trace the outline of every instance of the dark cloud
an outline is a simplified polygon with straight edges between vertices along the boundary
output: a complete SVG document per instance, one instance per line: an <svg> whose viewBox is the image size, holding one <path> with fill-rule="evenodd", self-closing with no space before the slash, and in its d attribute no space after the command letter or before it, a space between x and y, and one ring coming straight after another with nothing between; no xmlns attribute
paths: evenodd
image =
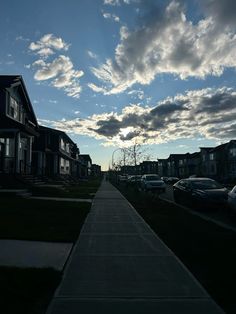
<svg viewBox="0 0 236 314"><path fill-rule="evenodd" d="M93 130L100 135L102 135L106 137L112 137L118 134L122 125L120 121L113 117L106 120L101 120L97 122L97 126L99 126L99 128Z"/></svg>
<svg viewBox="0 0 236 314"><path fill-rule="evenodd" d="M207 14L213 16L214 19L219 23L225 25L236 26L236 1L234 0L202 0L201 3Z"/></svg>
<svg viewBox="0 0 236 314"><path fill-rule="evenodd" d="M214 113L223 111L227 112L229 110L236 108L236 95L232 95L232 94L228 89L228 91L216 93L210 97L206 95L206 96L202 98L198 108L197 107L196 113L203 113L201 112Z"/></svg>

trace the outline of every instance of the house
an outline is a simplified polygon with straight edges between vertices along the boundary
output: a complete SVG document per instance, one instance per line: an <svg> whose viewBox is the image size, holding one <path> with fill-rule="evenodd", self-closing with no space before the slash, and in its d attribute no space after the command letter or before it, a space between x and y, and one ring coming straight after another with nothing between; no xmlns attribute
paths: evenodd
<svg viewBox="0 0 236 314"><path fill-rule="evenodd" d="M158 174L162 177L167 177L168 175L167 159L158 159Z"/></svg>
<svg viewBox="0 0 236 314"><path fill-rule="evenodd" d="M158 162L156 161L142 161L144 162L140 163L140 168L141 174L157 174L158 172Z"/></svg>
<svg viewBox="0 0 236 314"><path fill-rule="evenodd" d="M80 164L81 164L79 176L81 178L85 178L89 177L92 173L92 168L91 170L92 164L92 160L90 156L91 155L86 154L83 154L79 155Z"/></svg>
<svg viewBox="0 0 236 314"><path fill-rule="evenodd" d="M38 125L36 117L28 94L22 77L19 75L0 75L0 173L23 174L30 174L32 170L32 145L35 139L38 135Z"/></svg>
<svg viewBox="0 0 236 314"><path fill-rule="evenodd" d="M35 171L36 175L45 175L51 177L59 175L70 175L78 177L80 164L79 157L79 150L77 146L65 132L58 130L42 126L39 126L39 137L35 141L33 145L33 164Z"/></svg>
<svg viewBox="0 0 236 314"><path fill-rule="evenodd" d="M215 176L215 168L212 167L212 163L210 161L212 158L212 154L210 157L210 150L211 152L214 147L200 147L200 167L199 176L210 177Z"/></svg>
<svg viewBox="0 0 236 314"><path fill-rule="evenodd" d="M101 166L96 164L92 164L91 169L91 175L94 177L100 177L102 174L101 170Z"/></svg>
<svg viewBox="0 0 236 314"><path fill-rule="evenodd" d="M179 162L180 160L184 160L186 157L186 155L184 154L170 154L170 155L167 159L167 176L170 177L180 177L179 168Z"/></svg>
<svg viewBox="0 0 236 314"><path fill-rule="evenodd" d="M187 153L182 156L183 157L179 159L179 176L180 178L184 178L188 177L192 175L199 175L200 169L199 170L200 164L200 152L196 152L194 153Z"/></svg>
<svg viewBox="0 0 236 314"><path fill-rule="evenodd" d="M236 178L236 140L232 140L228 142L217 146L208 151L207 165L208 175L208 176L216 179L222 181L228 181L235 180Z"/></svg>

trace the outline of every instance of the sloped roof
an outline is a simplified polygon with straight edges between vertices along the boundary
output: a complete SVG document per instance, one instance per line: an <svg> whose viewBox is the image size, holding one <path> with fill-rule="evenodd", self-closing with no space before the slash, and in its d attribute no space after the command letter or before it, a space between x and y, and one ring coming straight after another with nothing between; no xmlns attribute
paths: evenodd
<svg viewBox="0 0 236 314"><path fill-rule="evenodd" d="M0 75L0 87L6 88L10 88L18 86L21 86L23 94L26 100L26 102L25 104L32 117L34 121L33 122L38 128L38 124L37 119L34 112L33 107L28 94L25 84L21 75Z"/></svg>
<svg viewBox="0 0 236 314"><path fill-rule="evenodd" d="M67 138L70 143L76 145L76 143L74 143L72 139L64 132L63 131L52 128L47 127L43 126L40 125L39 128L39 133L40 131L54 133L58 135L60 135Z"/></svg>

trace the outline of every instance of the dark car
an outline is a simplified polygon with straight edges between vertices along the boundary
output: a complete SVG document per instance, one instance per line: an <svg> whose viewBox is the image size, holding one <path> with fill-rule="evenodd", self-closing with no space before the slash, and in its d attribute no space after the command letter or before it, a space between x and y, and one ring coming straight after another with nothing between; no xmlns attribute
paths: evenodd
<svg viewBox="0 0 236 314"><path fill-rule="evenodd" d="M130 176L127 181L127 185L133 186L137 185L140 186L141 180L142 175L132 175L134 176Z"/></svg>
<svg viewBox="0 0 236 314"><path fill-rule="evenodd" d="M194 207L198 206L198 210L202 208L202 206L207 207L217 207L220 205L225 205L226 207L228 196L228 190L220 184L213 179L205 178L190 178L186 179L182 179L173 185L173 190L174 200L178 203L182 203L194 206Z"/></svg>
<svg viewBox="0 0 236 314"><path fill-rule="evenodd" d="M168 184L173 184L179 181L180 179L177 177L168 177L165 182Z"/></svg>

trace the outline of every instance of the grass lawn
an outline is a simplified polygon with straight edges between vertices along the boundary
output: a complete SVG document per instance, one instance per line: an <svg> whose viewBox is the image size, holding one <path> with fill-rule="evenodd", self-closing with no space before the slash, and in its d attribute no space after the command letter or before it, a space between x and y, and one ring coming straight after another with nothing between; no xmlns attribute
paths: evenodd
<svg viewBox="0 0 236 314"><path fill-rule="evenodd" d="M82 226L91 206L89 203L65 202L49 201L25 199L7 194L0 194L0 238L4 239L32 240L56 242L75 242L79 235ZM0 267L0 312L4 314L44 314L56 288L59 284L61 279L61 273L52 269L38 269L30 268L24 269L8 267ZM61 197L92 198L88 193L95 193L100 185L100 180L92 180L87 182L83 182L78 186L67 187L66 196L64 191L62 191ZM59 196L61 191L57 189L53 190L46 188L41 191L38 187L41 196Z"/></svg>
<svg viewBox="0 0 236 314"><path fill-rule="evenodd" d="M87 203L63 202L37 200L25 199L18 197L1 197L0 216L0 238L28 240L53 241L64 242L74 242L78 237L82 225L90 209L91 204Z"/></svg>
<svg viewBox="0 0 236 314"><path fill-rule="evenodd" d="M60 282L61 278L61 273L51 269L35 269L31 268L23 269L7 267L0 267L0 296L1 294L0 303L1 314L44 314L56 288Z"/></svg>
<svg viewBox="0 0 236 314"><path fill-rule="evenodd" d="M101 179L91 179L87 181L83 181L78 184L79 185L66 186L62 189L57 188L53 187L39 187L35 186L32 188L32 192L34 196L40 196L70 198L85 198L89 199L93 198L93 197L101 183Z"/></svg>
<svg viewBox="0 0 236 314"><path fill-rule="evenodd" d="M136 190L132 188L128 188L124 185L117 186L122 193L130 202L138 212L167 245L182 261L202 284L217 303L224 309L226 313L236 313L236 298L235 291L236 269L236 233L218 226L213 223L204 220L173 204L168 203L152 196Z"/></svg>

